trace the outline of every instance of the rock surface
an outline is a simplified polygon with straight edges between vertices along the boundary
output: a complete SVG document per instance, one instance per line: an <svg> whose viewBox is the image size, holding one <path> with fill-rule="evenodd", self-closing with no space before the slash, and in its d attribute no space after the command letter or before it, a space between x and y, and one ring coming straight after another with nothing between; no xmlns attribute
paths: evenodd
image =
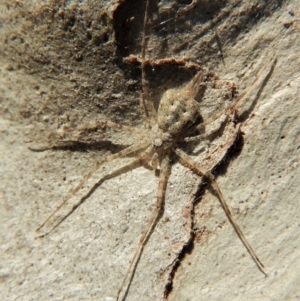
<svg viewBox="0 0 300 301"><path fill-rule="evenodd" d="M141 127L142 121L139 110L139 95L141 91L141 75L139 62L123 62L130 55L140 56L141 31L145 5L139 1L73 1L15 1L2 0L0 4L1 29L0 70L0 116L1 154L0 161L1 243L0 284L3 300L114 300L145 225L154 206L158 180L152 171L141 167L104 182L70 215L48 235L40 238L36 229L103 155L117 151L137 140L137 136L109 131L94 131L81 138L82 143L62 143L54 150L33 153L28 147L48 145L47 134L65 126L75 126L105 118L123 124ZM126 300L162 300L167 282L172 280L172 287L167 300L300 300L299 201L300 120L299 83L300 69L299 8L298 1L226 1L194 1L161 1L158 7L151 3L148 34L147 58L154 60L173 57L199 63L213 70L221 79L235 81L239 94L248 89L272 57L277 57L277 65L256 100L256 91L245 97L238 108L243 136L218 172L217 181L235 217L266 269L267 279L258 269L230 224L216 197L207 189L195 205L194 222L195 237L185 252L181 251L190 238L187 212L201 179L175 161L167 190L165 210L146 247L138 266ZM153 100L157 107L162 93L166 88L184 84L192 78L194 69L168 64L146 69ZM104 175L129 162L131 158L124 158L103 166L80 191L50 222L50 227L56 225ZM209 168L218 162L204 161L221 142L201 141L193 158ZM209 98L201 107L204 120L212 114L219 101ZM179 265L170 279L171 263L182 253Z"/></svg>

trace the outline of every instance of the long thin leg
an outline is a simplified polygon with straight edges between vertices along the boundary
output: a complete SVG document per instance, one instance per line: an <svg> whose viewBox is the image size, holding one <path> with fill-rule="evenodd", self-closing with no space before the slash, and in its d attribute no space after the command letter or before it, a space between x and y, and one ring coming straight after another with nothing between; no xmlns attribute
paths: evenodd
<svg viewBox="0 0 300 301"><path fill-rule="evenodd" d="M184 91L188 93L190 97L194 99L196 96L198 92L200 87L200 83L202 82L204 75L204 71L203 68L200 72L199 70L198 72L194 77L191 82L190 82L184 87Z"/></svg>
<svg viewBox="0 0 300 301"><path fill-rule="evenodd" d="M157 114L155 110L152 102L149 98L149 93L148 84L146 79L145 68L146 40L146 27L148 18L149 4L149 0L146 0L146 4L145 11L143 26L142 43L142 67L141 65L142 73L142 90L143 90L141 99L140 100L140 105L142 112L143 118L149 125L153 125L153 122L157 120Z"/></svg>
<svg viewBox="0 0 300 301"><path fill-rule="evenodd" d="M223 110L211 118L208 118L207 120L196 127L196 131L202 129L207 125L213 122L223 115L223 114L227 114L227 112L234 108L240 100L244 98L245 95L254 90L257 90L256 94L261 92L261 89L266 82L266 81L269 77L273 71L277 61L277 59L272 58L270 62L260 73L265 73L262 81L258 81L258 80L261 76L261 74L258 75L253 83L249 89L245 91L234 101L227 107Z"/></svg>
<svg viewBox="0 0 300 301"><path fill-rule="evenodd" d="M211 136L219 132L221 127L217 127L217 128L210 130L212 131L207 132L194 136L189 137L185 137L183 140L186 142L198 141L206 139ZM229 121L229 114L225 115L226 117L226 119L221 123L225 125L225 126L229 124L229 122L234 122L235 118L236 112L234 111Z"/></svg>
<svg viewBox="0 0 300 301"><path fill-rule="evenodd" d="M72 190L70 191L68 195L64 200L51 214L37 229L36 231L38 231L50 220L52 216L64 206L68 200L80 190L86 182L98 169L103 163L106 163L111 161L117 158L123 157L131 153L136 152L150 145L149 141L145 142L144 142L137 145L133 145L126 148L115 154L110 155L103 158L95 164L92 168L79 184Z"/></svg>
<svg viewBox="0 0 300 301"><path fill-rule="evenodd" d="M185 137L183 140L186 142L200 141L201 140L207 139L207 137L211 136L216 133L220 130L220 126L219 128L214 129L207 133L205 133L198 135L190 137ZM225 121L227 121L226 119Z"/></svg>
<svg viewBox="0 0 300 301"><path fill-rule="evenodd" d="M267 276L264 270L264 266L263 265L257 256L238 225L235 220L228 206L214 177L211 172L204 169L184 152L180 149L176 149L175 152L182 160L185 163L190 167L190 169L208 178L211 182L211 184L216 193L225 212L229 220L233 226L236 232L248 251L256 264L262 273Z"/></svg>
<svg viewBox="0 0 300 301"><path fill-rule="evenodd" d="M161 169L157 196L157 200L155 208L147 225L140 239L138 247L135 253L128 269L123 280L117 295L117 301L120 300L120 295L123 290L124 292L123 296L121 300L125 300L129 290L129 288L133 278L135 270L142 254L144 248L158 220L158 218L162 210L164 203L165 197L165 193L170 173L170 168L169 157L167 156L162 159L161 165Z"/></svg>

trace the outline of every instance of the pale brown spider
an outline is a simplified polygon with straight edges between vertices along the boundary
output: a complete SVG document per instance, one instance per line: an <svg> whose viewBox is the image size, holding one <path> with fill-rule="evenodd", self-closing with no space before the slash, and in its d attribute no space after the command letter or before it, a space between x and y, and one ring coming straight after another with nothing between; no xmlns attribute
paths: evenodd
<svg viewBox="0 0 300 301"><path fill-rule="evenodd" d="M243 93L217 114L201 123L198 122L200 114L199 104L195 99L203 79L208 74L208 70L201 66L196 64L187 63L182 60L167 59L159 62L151 62L145 60L146 44L145 30L143 30L141 63L142 77L142 96L140 100L140 108L145 125L144 129L121 125L110 121L100 121L74 128L66 128L57 133L61 137L69 133L76 132L81 134L96 127L103 126L119 131L134 133L140 137L139 142L128 147L114 154L104 157L95 164L83 179L69 194L63 201L39 227L38 231L65 205L68 200L80 190L87 181L99 168L103 164L128 155L133 154L137 157L125 168L129 170L138 165L150 167L155 171L159 171L159 180L156 205L141 237L137 248L117 294L117 300L126 298L135 270L150 235L154 228L163 209L168 181L171 171L171 156L176 155L182 164L197 174L206 177L210 182L212 188L215 192L229 220L259 269L265 274L263 265L257 256L238 225L235 221L213 174L194 161L189 155L182 150L182 146L187 142L198 141L206 137L199 132L208 125L224 115L228 117L227 122L234 113L237 104L251 89ZM160 101L157 112L149 95L145 71L146 64L159 64L174 61L178 64L192 65L199 70L192 80L182 88L176 89L170 89L166 91ZM263 70L262 81L255 80L252 87L258 91L271 74L277 60L272 58L270 62ZM145 28L148 16L149 0L147 0L144 19L144 28ZM138 58L131 56L128 60L139 60ZM236 134L240 128L236 124ZM115 172L116 176L119 170Z"/></svg>

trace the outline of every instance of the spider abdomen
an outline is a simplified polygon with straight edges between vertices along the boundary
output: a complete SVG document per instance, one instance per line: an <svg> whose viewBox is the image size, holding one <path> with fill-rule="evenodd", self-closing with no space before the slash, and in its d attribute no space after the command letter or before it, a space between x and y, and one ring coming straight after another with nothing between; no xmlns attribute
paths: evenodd
<svg viewBox="0 0 300 301"><path fill-rule="evenodd" d="M186 90L182 89L168 89L164 94L161 100L158 110L158 124L161 129L168 132L172 135L175 135L181 132L195 122L196 119L199 113L198 103L194 100Z"/></svg>

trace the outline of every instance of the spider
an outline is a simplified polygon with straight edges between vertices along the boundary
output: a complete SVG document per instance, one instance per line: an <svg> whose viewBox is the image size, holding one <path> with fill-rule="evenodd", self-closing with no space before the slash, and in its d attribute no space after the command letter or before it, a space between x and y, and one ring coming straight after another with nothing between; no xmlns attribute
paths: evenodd
<svg viewBox="0 0 300 301"><path fill-rule="evenodd" d="M143 24L141 64L142 78L142 95L140 99L140 109L145 126L141 128L121 125L107 120L97 121L93 123L75 128L65 128L56 134L62 137L69 133L77 132L81 134L97 127L102 126L116 131L133 133L139 136L139 142L131 145L116 153L103 157L96 163L82 180L67 196L63 201L39 227L38 231L66 204L68 200L80 190L91 176L98 170L101 165L122 157L134 154L136 158L126 166L127 170L138 165L149 167L159 174L159 180L155 207L141 236L139 243L117 294L116 300L125 300L139 260L150 236L154 229L163 211L168 180L171 173L171 157L176 156L181 164L187 167L196 174L203 176L207 179L218 198L229 220L259 269L265 276L264 267L236 222L229 208L212 172L204 168L199 164L182 149L188 143L205 139L206 134L202 133L206 126L225 115L228 123L234 116L237 104L249 91L244 92L219 113L199 123L201 113L199 105L195 98L198 93L204 78L208 76L209 70L197 64L186 63L182 60L168 59L178 64L183 64L187 66L193 65L198 71L191 81L181 88L173 88L165 91L156 110L151 100L145 71L147 63L152 63L146 60L146 40L145 29L148 17L149 0L147 0ZM258 83L259 90L271 74L277 60L272 58L270 62L264 70L263 80ZM251 87L257 88L256 79ZM156 64L168 62L167 58ZM130 60L140 60L132 56ZM235 131L238 132L238 124Z"/></svg>

